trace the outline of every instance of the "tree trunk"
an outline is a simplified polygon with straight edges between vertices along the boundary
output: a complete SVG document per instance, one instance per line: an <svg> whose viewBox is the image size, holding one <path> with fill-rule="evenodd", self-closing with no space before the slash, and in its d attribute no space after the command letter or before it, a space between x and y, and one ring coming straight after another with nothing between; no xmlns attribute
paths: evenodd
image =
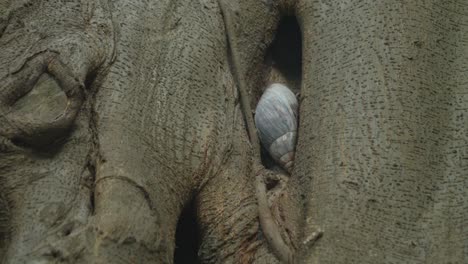
<svg viewBox="0 0 468 264"><path fill-rule="evenodd" d="M373 1L340 3L326 3L302 1L298 8L304 35L304 79L302 90L301 116L308 117L301 120L295 176L301 183L307 201L305 220L310 219L324 230L324 237L313 250L307 251L303 257L306 263L463 263L468 261L468 198L468 96L466 68L468 64L468 7L464 1L416 1L412 2L390 1L379 3Z"/></svg>
<svg viewBox="0 0 468 264"><path fill-rule="evenodd" d="M281 263L281 244L293 254L287 261L301 263L466 263L468 259L468 7L464 0L442 1L339 1L287 0L275 1L179 0L145 1L107 0L94 1L26 0L0 0L0 262L12 263ZM249 118L264 88L272 82L283 82L300 95L300 121L294 169L290 175L277 168L264 153L260 161ZM265 225L257 182L264 183L273 221ZM279 245L269 239L279 230Z"/></svg>

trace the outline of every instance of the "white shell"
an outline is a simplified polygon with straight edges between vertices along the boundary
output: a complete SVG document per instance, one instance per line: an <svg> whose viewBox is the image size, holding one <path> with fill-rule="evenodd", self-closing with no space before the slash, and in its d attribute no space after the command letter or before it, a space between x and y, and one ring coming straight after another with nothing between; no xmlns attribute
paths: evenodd
<svg viewBox="0 0 468 264"><path fill-rule="evenodd" d="M261 97L256 109L255 116L255 122L262 145L266 148L274 160L280 164L284 168L289 171L293 164L297 133L298 102L295 95L285 86L278 83L274 83L269 86Z"/></svg>

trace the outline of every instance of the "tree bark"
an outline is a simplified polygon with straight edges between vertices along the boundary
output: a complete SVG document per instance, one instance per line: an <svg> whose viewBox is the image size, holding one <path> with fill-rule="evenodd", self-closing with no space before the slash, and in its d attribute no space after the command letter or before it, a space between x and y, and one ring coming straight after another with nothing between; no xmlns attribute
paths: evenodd
<svg viewBox="0 0 468 264"><path fill-rule="evenodd" d="M179 222L184 209L192 204L199 238L197 263L281 263L281 259L296 263L466 263L468 258L468 67L468 5L462 0L392 1L258 0L232 1L204 0L196 1L57 0L0 0L0 263L173 263ZM272 82L283 82L300 95L300 121L294 168L290 176L260 158L249 118L265 86ZM299 40L294 36L295 28L284 21L298 20Z"/></svg>
<svg viewBox="0 0 468 264"><path fill-rule="evenodd" d="M468 129L468 102L465 70L468 64L468 7L464 1L422 1L408 2L396 1L376 2L372 1L343 3L320 1L300 1L297 7L304 34L304 76L302 91L301 117L308 117L301 120L295 175L301 183L306 198L305 231L310 226L309 219L324 230L324 236L315 248L303 253L304 263L462 263L467 261L468 254L467 215L468 170L467 155Z"/></svg>

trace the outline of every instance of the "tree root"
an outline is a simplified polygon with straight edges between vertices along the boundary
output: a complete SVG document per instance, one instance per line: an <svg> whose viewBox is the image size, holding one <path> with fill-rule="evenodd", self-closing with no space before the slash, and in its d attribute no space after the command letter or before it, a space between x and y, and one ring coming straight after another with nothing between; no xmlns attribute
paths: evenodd
<svg viewBox="0 0 468 264"><path fill-rule="evenodd" d="M268 243L271 247L274 253L282 262L287 263L294 263L294 256L293 252L290 248L284 241L280 233L280 228L278 227L269 207L267 199L266 185L263 174L265 170L262 166L256 175L256 191L257 199L259 210L259 218L261 227L265 237Z"/></svg>

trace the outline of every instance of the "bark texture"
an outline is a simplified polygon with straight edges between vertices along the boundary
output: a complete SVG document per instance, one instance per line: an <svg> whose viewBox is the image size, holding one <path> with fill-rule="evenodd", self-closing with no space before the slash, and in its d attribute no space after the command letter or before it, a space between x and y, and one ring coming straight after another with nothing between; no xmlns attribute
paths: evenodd
<svg viewBox="0 0 468 264"><path fill-rule="evenodd" d="M468 261L468 198L468 90L467 86L468 48L468 4L463 1L299 1L297 8L304 36L304 76L302 88L301 120L294 179L300 180L306 197L305 230L313 223L324 229L324 236L313 249L304 252L303 263L463 263Z"/></svg>
<svg viewBox="0 0 468 264"><path fill-rule="evenodd" d="M280 263L277 244L286 249L289 263L467 263L468 253L468 4L463 0L391 1L248 0L236 1L196 0L129 1L125 0L0 0L0 263L174 263L176 229L181 213L190 204L194 205L200 240L198 258L201 263ZM274 81L284 82L300 95L300 122L295 164L291 175L264 169L258 157L258 145L246 125L246 105L253 109L265 86ZM296 16L302 39L294 40L294 27L286 26L283 16ZM259 216L259 204L272 211L267 224ZM258 190L267 192L265 200L258 201ZM321 229L324 237L314 243Z"/></svg>

